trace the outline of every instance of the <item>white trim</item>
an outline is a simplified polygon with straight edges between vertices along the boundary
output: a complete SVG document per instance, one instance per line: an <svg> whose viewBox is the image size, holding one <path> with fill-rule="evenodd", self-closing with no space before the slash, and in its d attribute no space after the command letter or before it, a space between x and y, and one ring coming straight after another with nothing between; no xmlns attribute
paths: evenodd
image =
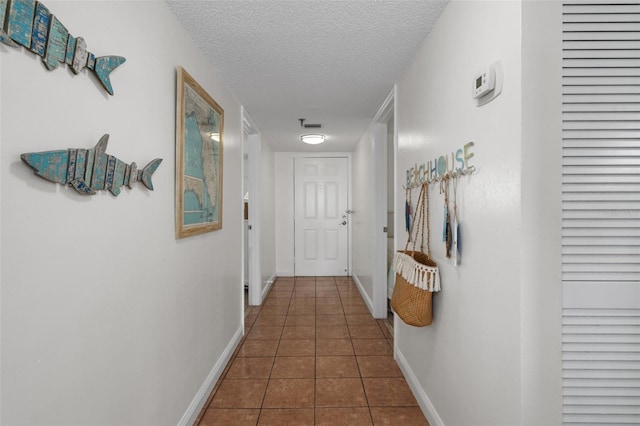
<svg viewBox="0 0 640 426"><path fill-rule="evenodd" d="M373 302L365 290L362 284L357 275L354 274L352 277L353 281L355 282L357 287L369 310L372 314L374 312L373 307Z"/></svg>
<svg viewBox="0 0 640 426"><path fill-rule="evenodd" d="M392 308L393 320L393 353L394 359L398 359L398 353L400 352L396 336L398 336L399 332L399 321L402 321Z"/></svg>
<svg viewBox="0 0 640 426"><path fill-rule="evenodd" d="M394 357L415 397L430 426L444 426L444 422L443 422L419 381L406 359L398 347L394 343ZM398 321L394 320L394 324Z"/></svg>
<svg viewBox="0 0 640 426"><path fill-rule="evenodd" d="M398 85L396 83L393 88L394 100L394 116L393 143L394 147L393 152L394 157L393 162L394 163L393 170L393 174L394 202L393 200L394 209L398 208L399 197L398 192L395 188L398 188L398 137L398 127L397 100ZM393 225L394 229L393 236L394 234L394 244L393 251L394 253L398 250L397 237L399 229L397 225L399 216L404 217L404 211L394 214L394 221Z"/></svg>
<svg viewBox="0 0 640 426"><path fill-rule="evenodd" d="M243 130L247 132L248 134L252 134L259 133L258 129L254 122L244 107L245 106L241 106Z"/></svg>
<svg viewBox="0 0 640 426"><path fill-rule="evenodd" d="M371 133L373 138L374 174L372 178L375 190L373 197L373 218L371 231L373 235L373 254L371 275L372 279L372 292L373 306L372 315L376 318L387 318L387 278L388 274L387 263L387 233L383 231L387 224L388 217L387 182L387 173L388 123L374 122L371 128ZM391 107L394 101L391 99ZM383 106L388 109L389 105ZM384 116L389 117L388 113Z"/></svg>
<svg viewBox="0 0 640 426"><path fill-rule="evenodd" d="M263 301L271 288L276 278L276 273L274 272L271 276L266 282L267 285L263 287L262 294L262 299Z"/></svg>
<svg viewBox="0 0 640 426"><path fill-rule="evenodd" d="M248 155L248 176L249 210L248 221L250 228L248 232L249 272L249 304L253 306L257 306L261 305L263 300L262 293L262 280L260 244L261 226L261 195L260 191L261 163L261 142L259 133L248 134L248 141L247 145Z"/></svg>
<svg viewBox="0 0 640 426"><path fill-rule="evenodd" d="M212 391L215 384L223 373L225 367L231 358L237 346L242 339L244 327L242 325L236 332L208 375L201 387L178 423L178 425L193 425L198 415L202 409Z"/></svg>
<svg viewBox="0 0 640 426"><path fill-rule="evenodd" d="M244 219L241 224L240 233L241 237L240 252L241 265L239 289L241 295L240 300L240 312L244 312L245 308L245 298L244 287L248 282L248 276L245 276L245 262L247 261L246 257L245 236L247 231ZM244 106L240 106L240 115L241 119L240 128L240 132L242 139L240 146L242 160L240 163L240 173L242 180L239 203L244 207L244 191L248 190L244 186L244 159L246 154L245 151L245 135L248 131L250 125L248 116L245 120L246 112ZM241 325L244 330L244 314L241 317Z"/></svg>
<svg viewBox="0 0 640 426"><path fill-rule="evenodd" d="M394 84L394 87L380 107L372 121L376 123L387 123L391 115L395 110L395 102L396 88Z"/></svg>

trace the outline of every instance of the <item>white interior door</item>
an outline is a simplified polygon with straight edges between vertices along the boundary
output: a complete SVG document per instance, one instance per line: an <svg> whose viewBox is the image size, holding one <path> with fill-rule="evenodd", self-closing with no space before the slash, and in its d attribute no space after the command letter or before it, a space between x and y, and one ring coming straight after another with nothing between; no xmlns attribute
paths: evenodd
<svg viewBox="0 0 640 426"><path fill-rule="evenodd" d="M263 291L262 282L260 243L261 227L261 201L260 185L261 165L260 159L261 153L260 142L260 134L250 134L248 137L248 191L249 195L248 212L248 241L249 263L249 304L253 306L258 306L262 304Z"/></svg>
<svg viewBox="0 0 640 426"><path fill-rule="evenodd" d="M296 158L294 166L295 194L295 274L301 276L333 276L348 275L348 228L349 224L348 203L348 158Z"/></svg>
<svg viewBox="0 0 640 426"><path fill-rule="evenodd" d="M563 424L640 424L640 155L639 113L640 109L640 42L640 8L636 1L588 2L583 1L566 1L563 6L563 88L562 257L563 312L562 346L563 355Z"/></svg>

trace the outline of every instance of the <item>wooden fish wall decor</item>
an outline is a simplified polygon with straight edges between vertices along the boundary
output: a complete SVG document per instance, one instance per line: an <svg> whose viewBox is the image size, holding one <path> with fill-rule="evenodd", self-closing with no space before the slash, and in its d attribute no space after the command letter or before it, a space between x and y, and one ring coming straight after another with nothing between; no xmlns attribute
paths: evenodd
<svg viewBox="0 0 640 426"><path fill-rule="evenodd" d="M136 163L126 164L115 157L105 153L108 142L109 135L105 133L93 149L74 149L29 153L22 154L21 159L34 170L35 174L47 180L58 183L71 185L78 193L85 195L93 195L98 190L108 190L115 196L119 195L121 191L120 187L126 185L131 189L137 180L142 182L149 190L153 190L152 175L163 160L155 159L145 166L142 170L138 170Z"/></svg>
<svg viewBox="0 0 640 426"><path fill-rule="evenodd" d="M41 2L33 0L0 0L0 42L12 47L23 46L41 57L44 64L48 70L53 70L63 63L68 64L76 75L86 67L94 72L105 89L110 95L114 94L110 79L110 73L127 60L123 57L117 56L105 56L96 58L94 54L88 51L85 40L81 37L76 38L70 34L66 28Z"/></svg>

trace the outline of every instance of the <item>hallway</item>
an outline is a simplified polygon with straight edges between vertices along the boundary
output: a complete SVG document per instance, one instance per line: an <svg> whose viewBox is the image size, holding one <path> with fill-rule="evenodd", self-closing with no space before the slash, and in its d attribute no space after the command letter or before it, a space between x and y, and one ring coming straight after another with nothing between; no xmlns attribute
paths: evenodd
<svg viewBox="0 0 640 426"><path fill-rule="evenodd" d="M393 357L392 336L384 321L372 318L356 286L349 277L298 277L294 278L278 278L262 306L250 308L245 320L245 336L212 392L195 424L204 425L403 425L428 425Z"/></svg>

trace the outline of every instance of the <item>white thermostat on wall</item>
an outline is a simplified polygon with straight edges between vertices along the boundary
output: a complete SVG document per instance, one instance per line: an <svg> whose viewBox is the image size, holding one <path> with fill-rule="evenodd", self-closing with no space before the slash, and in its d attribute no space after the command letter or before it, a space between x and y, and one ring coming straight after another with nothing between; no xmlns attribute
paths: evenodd
<svg viewBox="0 0 640 426"><path fill-rule="evenodd" d="M478 107L485 104L492 100L500 94L502 90L502 80L503 78L502 65L499 60L476 74L472 83L472 96L476 101Z"/></svg>
<svg viewBox="0 0 640 426"><path fill-rule="evenodd" d="M495 70L491 67L480 72L476 77L474 83L474 92L473 97L478 98L485 95L490 91L494 90L495 86Z"/></svg>

